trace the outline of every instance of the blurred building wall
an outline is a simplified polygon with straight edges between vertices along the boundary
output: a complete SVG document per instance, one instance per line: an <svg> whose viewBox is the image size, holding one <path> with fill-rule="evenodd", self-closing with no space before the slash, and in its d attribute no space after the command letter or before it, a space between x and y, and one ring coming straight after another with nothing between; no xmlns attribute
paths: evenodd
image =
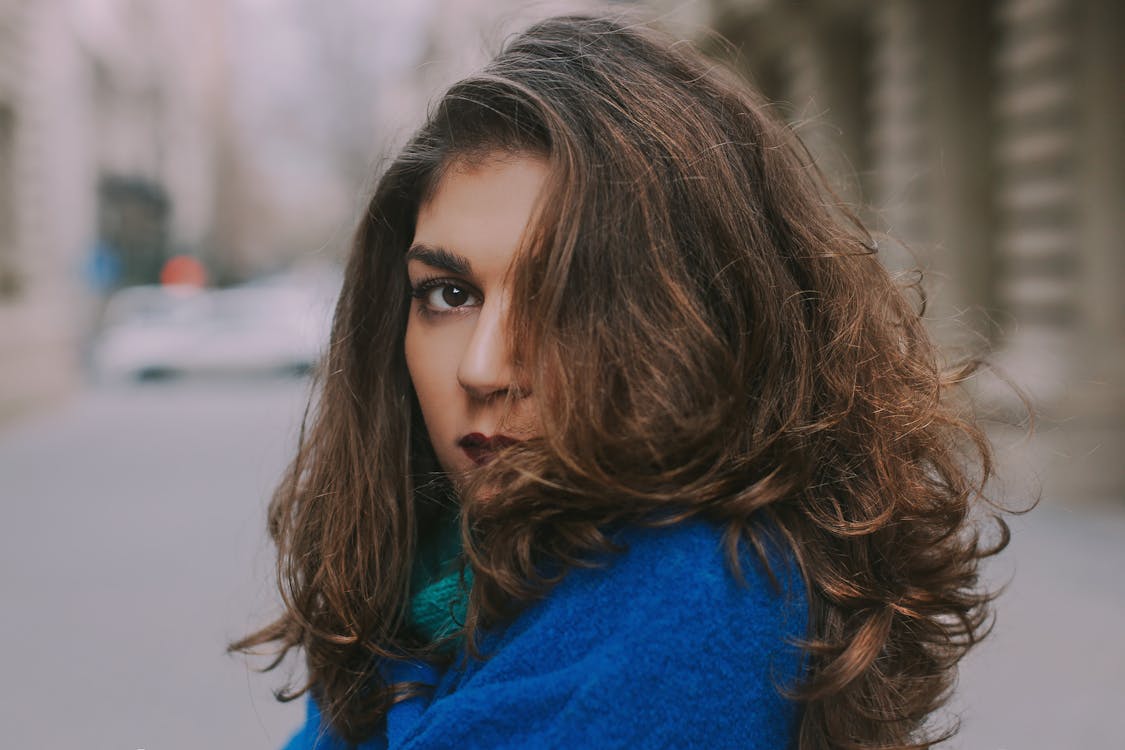
<svg viewBox="0 0 1125 750"><path fill-rule="evenodd" d="M77 269L81 253L93 234L95 209L93 189L92 134L84 127L87 89L81 70L82 51L64 23L63 9L57 0L29 3L18 0L0 0L0 223L0 417L14 409L53 398L74 386L77 376L76 328Z"/></svg>
<svg viewBox="0 0 1125 750"><path fill-rule="evenodd" d="M81 378L81 352L97 324L101 301L118 286L153 282L164 260L174 252L199 255L217 283L238 282L301 260L339 260L384 155L393 150L424 117L427 102L445 84L483 62L509 32L531 17L582 5L581 0L552 0L530 8L515 0L414 0L407 2L259 0L0 0L0 416L48 402L73 389Z"/></svg>
<svg viewBox="0 0 1125 750"><path fill-rule="evenodd" d="M928 319L936 335L955 351L992 350L991 359L1031 393L1040 417L1040 435L1027 450L1029 468L1042 470L1045 494L1064 500L1074 497L1125 498L1125 337L1125 253L1122 246L1125 233L1125 96L1125 4L1114 0L816 0L797 4L780 0L709 0L697 22L713 27L736 45L738 63L792 122L847 199L870 206L866 219L899 241L882 243L882 255L891 268L923 267L931 297ZM979 398L1016 408L1008 391L995 382L982 382Z"/></svg>
<svg viewBox="0 0 1125 750"><path fill-rule="evenodd" d="M508 0L430 0L386 5L350 0L329 4L310 0L155 2L127 0L0 0L0 413L66 392L77 379L79 342L109 271L90 262L114 215L105 196L124 185L159 217L165 199L168 215L147 224L152 252L193 251L236 280L312 250L342 254L382 155L403 141L441 87L479 64L529 18L588 5L582 0L529 4ZM845 198L866 206L869 224L898 240L881 242L882 257L894 270L922 265L931 294L930 323L941 341L960 351L991 349L995 361L1032 392L1043 419L1038 454L1058 479L1057 494L1125 496L1125 317L1123 227L1125 100L1122 95L1125 4L1114 0L695 0L650 0L665 22L716 30L736 45L738 63L795 125ZM1015 406L996 383L982 386L982 399Z"/></svg>
<svg viewBox="0 0 1125 750"><path fill-rule="evenodd" d="M81 342L96 317L99 297L118 282L121 272L96 251L119 216L107 205L108 185L140 185L165 204L159 252L206 252L213 221L215 188L214 133L221 78L212 0L193 3L138 3L125 0L0 0L0 417L61 397L77 385L81 372Z"/></svg>

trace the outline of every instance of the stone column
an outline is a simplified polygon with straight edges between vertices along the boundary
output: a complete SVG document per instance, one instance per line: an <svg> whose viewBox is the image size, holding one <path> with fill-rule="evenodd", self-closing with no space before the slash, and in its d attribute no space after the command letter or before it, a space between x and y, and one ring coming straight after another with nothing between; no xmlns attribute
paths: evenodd
<svg viewBox="0 0 1125 750"><path fill-rule="evenodd" d="M1125 492L1123 395L1122 262L1123 129L1125 125L1121 92L1122 6L1112 0L1006 0L997 7L1001 42L996 54L998 139L995 159L999 170L997 251L1000 300L1008 315L999 363L1033 395L1040 418L1039 434L1030 446L1027 471L1038 476L1046 501L1059 503L1120 502Z"/></svg>
<svg viewBox="0 0 1125 750"><path fill-rule="evenodd" d="M864 95L863 82L869 50L863 43L861 16L849 9L830 5L813 9L791 9L785 14L790 37L777 53L778 68L785 85L784 98L792 104L798 133L840 198L853 207L861 207L865 200L860 172L865 166L864 131L867 102Z"/></svg>
<svg viewBox="0 0 1125 750"><path fill-rule="evenodd" d="M871 15L872 35L875 48L872 58L871 121L870 148L874 171L872 203L880 223L893 239L880 242L882 259L892 270L913 269L918 262L895 237L910 246L924 245L931 237L926 208L928 190L926 164L928 146L925 127L924 64L917 4L900 0L891 0L874 5Z"/></svg>
<svg viewBox="0 0 1125 750"><path fill-rule="evenodd" d="M1083 293L1078 304L1087 335L1083 343L1088 353L1092 378L1109 386L1087 389L1083 394L1096 400L1086 409L1121 420L1125 415L1125 294L1121 293L1125 286L1125 94L1125 5L1117 0L1089 0L1079 21L1082 43L1080 96L1081 120L1079 168L1081 177L1079 215L1081 219L1079 242L1083 260L1078 272Z"/></svg>
<svg viewBox="0 0 1125 750"><path fill-rule="evenodd" d="M1081 40L1078 57L1078 192L1077 203L1079 264L1076 270L1080 294L1077 301L1078 319L1081 323L1077 372L1065 405L1081 424L1086 443L1077 445L1075 453L1089 456L1087 492L1120 505L1125 497L1125 393L1125 191L1125 96L1122 91L1125 74L1125 4L1117 0L1082 0L1076 23L1077 38Z"/></svg>
<svg viewBox="0 0 1125 750"><path fill-rule="evenodd" d="M1 177L12 180L10 213L14 227L8 253L18 287L0 303L0 419L64 396L76 387L79 375L76 335L76 300L81 294L78 279L90 205L88 175L82 166L87 140L81 53L71 34L66 6L57 0L23 3L0 0L0 22L6 37L0 45L0 66L6 74L5 87L11 113L11 140L10 173Z"/></svg>
<svg viewBox="0 0 1125 750"><path fill-rule="evenodd" d="M1003 350L997 361L1030 391L1039 406L1048 411L1064 397L1077 355L1073 339L1077 321L1076 145L1075 121L1077 112L1072 3L1065 0L1005 0L998 5L999 43L995 57L997 86L995 112L997 135L996 248L998 275L998 301L1004 316L999 322L1004 335Z"/></svg>
<svg viewBox="0 0 1125 750"><path fill-rule="evenodd" d="M921 30L924 35L926 110L928 187L926 209L932 236L926 246L927 291L932 295L926 313L931 330L953 358L979 354L991 340L990 308L995 305L992 292L993 270L990 259L993 234L992 196L994 177L991 161L993 126L992 109L992 76L986 74L992 61L992 9L990 4L972 0L950 0L946 2L921 4Z"/></svg>

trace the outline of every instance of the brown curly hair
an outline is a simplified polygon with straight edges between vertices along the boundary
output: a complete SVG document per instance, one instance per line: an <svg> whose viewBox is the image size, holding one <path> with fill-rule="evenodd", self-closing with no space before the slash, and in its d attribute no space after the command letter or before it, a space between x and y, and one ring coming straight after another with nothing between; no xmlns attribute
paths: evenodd
<svg viewBox="0 0 1125 750"><path fill-rule="evenodd" d="M270 508L269 529L279 549L278 581L286 610L275 622L231 645L234 651L275 643L275 667L295 647L305 653L308 679L303 687L277 693L287 701L312 688L337 731L353 742L371 734L410 686L386 684L375 666L378 659L443 658L406 628L412 561L419 538L448 501L405 366L402 342L410 300L403 256L411 241L417 212L451 163L500 151L542 155L551 166L545 201L513 269L512 355L530 374L543 436L509 448L479 473L479 481L506 491L486 498L472 482L459 494L463 543L474 577L465 632L473 654L478 632L508 620L558 580L542 574L544 560L579 566L609 545L602 529L614 522L669 524L694 516L720 523L735 574L739 543L762 544L763 520L782 531L805 577L810 605L806 675L791 695L803 703L799 745L802 749L926 747L953 732L935 733L925 721L948 698L959 658L987 629L991 596L978 582L978 562L1007 544L1008 526L991 510L998 532L990 544L973 513L991 469L990 448L979 427L949 399L972 366L944 373L917 309L880 264L871 235L831 194L802 144L751 88L694 50L640 24L599 17L560 17L541 22L513 39L485 69L451 87L380 181L354 241L315 410Z"/></svg>

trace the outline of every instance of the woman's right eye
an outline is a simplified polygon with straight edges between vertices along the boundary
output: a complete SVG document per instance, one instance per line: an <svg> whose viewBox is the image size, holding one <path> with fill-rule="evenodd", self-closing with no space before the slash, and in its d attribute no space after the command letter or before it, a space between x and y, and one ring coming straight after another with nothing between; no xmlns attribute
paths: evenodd
<svg viewBox="0 0 1125 750"><path fill-rule="evenodd" d="M429 312L440 313L453 312L461 308L479 306L481 302L478 296L472 289L465 285L451 280L436 279L422 282L413 289L412 294L423 302L423 309Z"/></svg>

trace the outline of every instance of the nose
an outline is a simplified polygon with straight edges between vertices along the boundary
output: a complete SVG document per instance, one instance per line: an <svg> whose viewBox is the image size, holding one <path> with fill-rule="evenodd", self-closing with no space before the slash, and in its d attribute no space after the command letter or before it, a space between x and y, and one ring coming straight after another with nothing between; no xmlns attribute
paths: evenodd
<svg viewBox="0 0 1125 750"><path fill-rule="evenodd" d="M496 305L485 304L478 315L473 330L459 364L457 375L460 386L477 400L487 400L510 393L514 395L526 395L526 391L517 385L515 369L511 361L507 338L506 315L507 302L501 298Z"/></svg>

